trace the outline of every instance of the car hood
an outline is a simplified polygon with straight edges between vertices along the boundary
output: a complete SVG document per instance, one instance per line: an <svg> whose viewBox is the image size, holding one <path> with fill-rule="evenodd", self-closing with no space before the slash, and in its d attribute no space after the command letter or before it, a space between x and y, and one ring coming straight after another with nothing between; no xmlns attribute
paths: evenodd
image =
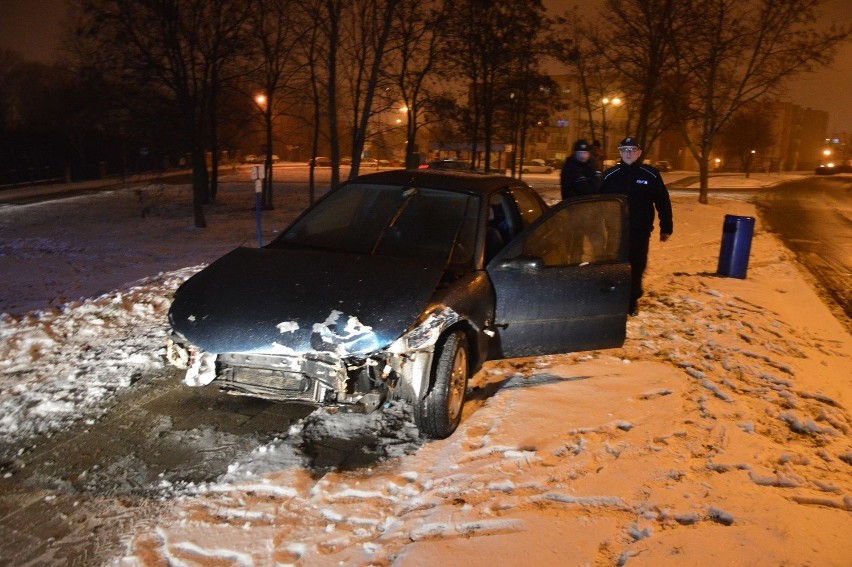
<svg viewBox="0 0 852 567"><path fill-rule="evenodd" d="M299 355L309 352L331 352L341 356L367 354L390 344L408 329L427 306L443 274L443 262L419 258L383 257L300 249L238 248L221 258L186 281L176 293L168 315L173 330L204 351L212 353L235 352Z"/></svg>

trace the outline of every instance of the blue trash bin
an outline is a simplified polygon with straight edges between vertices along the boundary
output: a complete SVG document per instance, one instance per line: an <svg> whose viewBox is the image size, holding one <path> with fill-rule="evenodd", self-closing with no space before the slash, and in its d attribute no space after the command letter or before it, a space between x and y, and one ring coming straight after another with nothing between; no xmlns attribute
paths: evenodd
<svg viewBox="0 0 852 567"><path fill-rule="evenodd" d="M750 251L754 228L755 218L745 216L725 215L717 272L718 275L745 279L748 265Z"/></svg>

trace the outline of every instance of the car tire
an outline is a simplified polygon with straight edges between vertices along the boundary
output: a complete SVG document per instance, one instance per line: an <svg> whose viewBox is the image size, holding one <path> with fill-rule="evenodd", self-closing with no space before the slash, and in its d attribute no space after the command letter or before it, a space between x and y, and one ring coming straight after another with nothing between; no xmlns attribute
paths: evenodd
<svg viewBox="0 0 852 567"><path fill-rule="evenodd" d="M546 173L548 174L552 173L553 169L549 167L546 169Z"/></svg>
<svg viewBox="0 0 852 567"><path fill-rule="evenodd" d="M442 439L451 435L460 424L469 372L468 342L465 334L459 329L446 335L440 346L433 364L430 390L423 399L416 402L413 413L416 424L422 436L434 439Z"/></svg>

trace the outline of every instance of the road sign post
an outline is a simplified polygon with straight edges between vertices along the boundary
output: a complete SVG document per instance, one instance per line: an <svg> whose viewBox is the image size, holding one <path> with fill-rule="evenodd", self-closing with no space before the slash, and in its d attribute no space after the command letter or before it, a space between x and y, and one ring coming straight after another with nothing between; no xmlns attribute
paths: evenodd
<svg viewBox="0 0 852 567"><path fill-rule="evenodd" d="M265 177L265 173L264 166L260 165L256 165L251 167L251 177L255 183L255 194L256 216L257 236L258 248L262 247L261 213L262 191L262 182Z"/></svg>

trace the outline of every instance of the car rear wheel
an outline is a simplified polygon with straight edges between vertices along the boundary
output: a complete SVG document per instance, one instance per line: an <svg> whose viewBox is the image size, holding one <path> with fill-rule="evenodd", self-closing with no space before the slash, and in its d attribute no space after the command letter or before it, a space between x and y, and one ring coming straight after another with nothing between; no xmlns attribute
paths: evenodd
<svg viewBox="0 0 852 567"><path fill-rule="evenodd" d="M414 410L415 422L422 436L436 439L446 438L454 432L460 423L468 377L468 345L466 337L463 332L458 330L448 334L441 345L433 366L432 387L425 397L416 403Z"/></svg>

